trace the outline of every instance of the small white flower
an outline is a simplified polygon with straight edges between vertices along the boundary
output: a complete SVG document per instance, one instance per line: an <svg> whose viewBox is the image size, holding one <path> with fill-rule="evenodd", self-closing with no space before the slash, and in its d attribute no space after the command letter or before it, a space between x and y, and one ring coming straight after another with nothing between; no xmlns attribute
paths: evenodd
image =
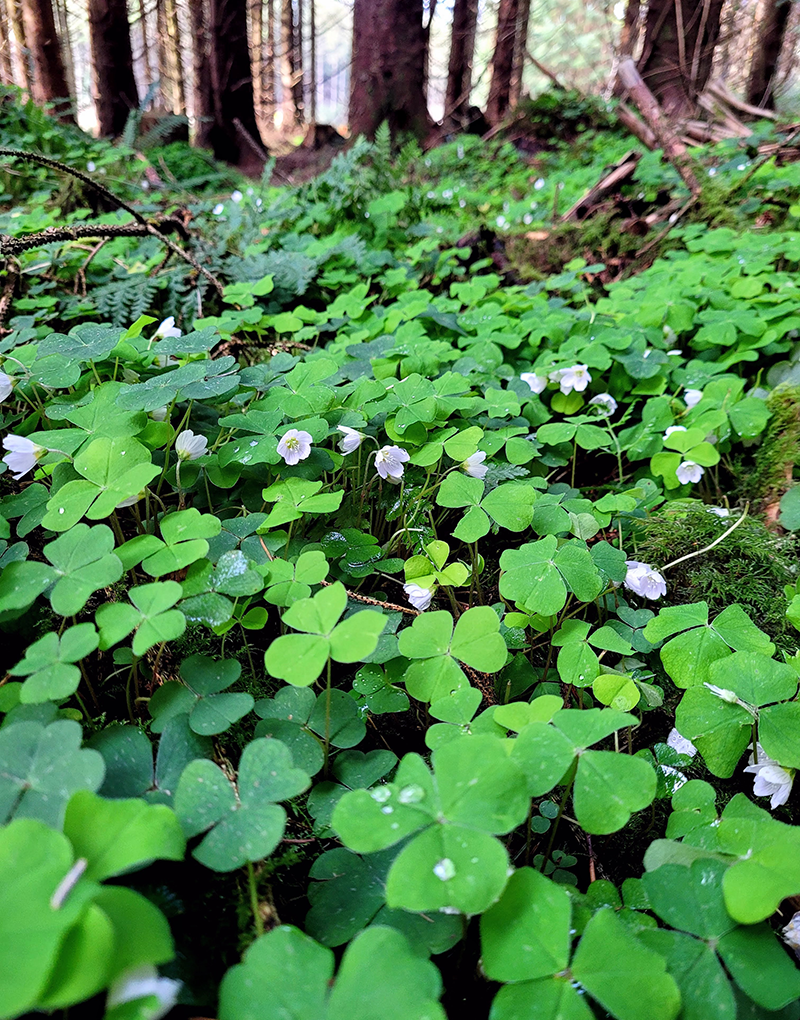
<svg viewBox="0 0 800 1020"><path fill-rule="evenodd" d="M434 594L432 589L425 588L412 582L409 582L404 585L404 591L408 600L413 607L421 612L427 610L431 603Z"/></svg>
<svg viewBox="0 0 800 1020"><path fill-rule="evenodd" d="M487 455L484 451L478 451L466 459L460 466L461 470L472 477L480 480L484 479L489 468L483 464Z"/></svg>
<svg viewBox="0 0 800 1020"><path fill-rule="evenodd" d="M0 401L6 400L12 393L15 383L13 379L4 372L0 372Z"/></svg>
<svg viewBox="0 0 800 1020"><path fill-rule="evenodd" d="M687 427L680 425L672 425L665 430L664 437L665 438L669 437L672 433L678 432L687 431Z"/></svg>
<svg viewBox="0 0 800 1020"><path fill-rule="evenodd" d="M47 452L46 448L39 446L27 438L13 435L9 435L3 439L3 446L9 452L2 458L13 474L14 479L18 480L24 475L35 467L39 459Z"/></svg>
<svg viewBox="0 0 800 1020"><path fill-rule="evenodd" d="M150 416L154 421L161 422L165 421L167 416L168 410L168 406L162 406L164 407L153 409L155 410L150 411Z"/></svg>
<svg viewBox="0 0 800 1020"><path fill-rule="evenodd" d="M755 757L752 752L749 758L749 764L744 771L755 775L754 784L754 796L763 797L771 797L770 806L773 810L787 801L791 791L794 778L794 770L784 768L764 753L762 747L758 743L758 763L755 762Z"/></svg>
<svg viewBox="0 0 800 1020"><path fill-rule="evenodd" d="M175 327L175 320L174 316L169 316L162 321L155 332L154 338L160 338L179 337L182 335L181 330Z"/></svg>
<svg viewBox="0 0 800 1020"><path fill-rule="evenodd" d="M339 450L344 454L348 454L353 452L360 447L364 439L364 434L357 430L344 426L337 426L338 430L342 433L344 438L339 442Z"/></svg>
<svg viewBox="0 0 800 1020"><path fill-rule="evenodd" d="M618 405L616 400L609 393L603 393L597 395L589 400L589 405L596 406L603 410L603 416L611 416L616 412Z"/></svg>
<svg viewBox="0 0 800 1020"><path fill-rule="evenodd" d="M542 178L538 178L534 184L534 190L541 190L545 185L545 180Z"/></svg>
<svg viewBox="0 0 800 1020"><path fill-rule="evenodd" d="M175 450L180 460L195 460L202 456L206 453L208 442L207 438L201 435L195 435L192 430L184 430L177 437L175 441Z"/></svg>
<svg viewBox="0 0 800 1020"><path fill-rule="evenodd" d="M292 466L296 465L299 461L307 458L311 453L312 435L303 430L290 429L283 436L277 445L277 452L284 460L287 465Z"/></svg>
<svg viewBox="0 0 800 1020"><path fill-rule="evenodd" d="M528 373L522 373L520 377L530 388L533 393L540 394L545 390L548 382L547 376L543 376L533 372Z"/></svg>
<svg viewBox="0 0 800 1020"><path fill-rule="evenodd" d="M800 949L800 910L793 915L793 916L787 925L781 929L784 941L796 951Z"/></svg>
<svg viewBox="0 0 800 1020"><path fill-rule="evenodd" d="M628 568L624 582L624 586L638 595L649 599L654 600L666 594L667 588L663 575L647 564L636 561L630 560L625 562Z"/></svg>
<svg viewBox="0 0 800 1020"><path fill-rule="evenodd" d="M727 703L732 704L740 704L740 699L734 692L706 682L703 685L707 687L711 693L715 695Z"/></svg>
<svg viewBox="0 0 800 1020"><path fill-rule="evenodd" d="M676 475L679 481L683 484L699 482L704 473L704 468L694 462L689 460L685 460L680 464L676 470Z"/></svg>
<svg viewBox="0 0 800 1020"><path fill-rule="evenodd" d="M675 348L677 349L672 349L667 351L667 356L681 356L683 352L679 349Z"/></svg>
<svg viewBox="0 0 800 1020"><path fill-rule="evenodd" d="M242 192L237 189L232 192L231 196L231 200L237 204L241 202L243 198Z"/></svg>
<svg viewBox="0 0 800 1020"><path fill-rule="evenodd" d="M89 173L94 172L96 168L96 164L92 161L91 160L87 162L86 168Z"/></svg>
<svg viewBox="0 0 800 1020"><path fill-rule="evenodd" d="M682 736L676 728L673 728L668 736L666 744L678 753L693 757L697 755L697 750L693 743Z"/></svg>
<svg viewBox="0 0 800 1020"><path fill-rule="evenodd" d="M224 203L219 203L212 209L213 215L217 216L221 215L224 211Z"/></svg>
<svg viewBox="0 0 800 1020"><path fill-rule="evenodd" d="M178 993L182 983L179 981L159 976L156 968L151 965L141 965L122 972L114 981L109 989L107 999L107 1009L146 997L153 996L157 998L159 1004L156 1008L136 1015L146 1016L147 1020L158 1020L169 1012L177 1002Z"/></svg>
<svg viewBox="0 0 800 1020"><path fill-rule="evenodd" d="M706 511L720 518L726 518L730 516L730 510L726 508L710 506L706 506Z"/></svg>
<svg viewBox="0 0 800 1020"><path fill-rule="evenodd" d="M567 368L557 369L549 375L550 380L559 384L562 394L569 395L572 391L581 392L585 390L592 379L586 364L579 364Z"/></svg>
<svg viewBox="0 0 800 1020"><path fill-rule="evenodd" d="M393 483L399 483L402 478L404 470L404 464L410 459L410 455L403 449L393 445L385 445L376 453L375 464L376 468L381 478Z"/></svg>
<svg viewBox="0 0 800 1020"><path fill-rule="evenodd" d="M702 391L697 389L687 389L684 393L684 401L689 409L691 409L699 403L703 396Z"/></svg>

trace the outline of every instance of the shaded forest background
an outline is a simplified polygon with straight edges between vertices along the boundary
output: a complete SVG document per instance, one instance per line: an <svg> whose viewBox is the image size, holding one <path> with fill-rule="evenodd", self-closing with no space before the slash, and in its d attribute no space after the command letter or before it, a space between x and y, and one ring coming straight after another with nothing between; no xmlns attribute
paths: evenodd
<svg viewBox="0 0 800 1020"><path fill-rule="evenodd" d="M522 98L551 88L632 100L644 112L635 81L623 74L626 58L634 58L640 77L668 116L690 125L715 122L718 137L733 111L705 93L710 84L744 104L732 108L752 116L777 106L790 115L798 102L795 57L800 26L800 4L793 0L615 0L244 0L0 0L0 83L25 90L36 102L49 105L57 116L98 134L118 137L135 116L138 126L160 123L166 137L186 138L246 170L262 166L265 158L305 139L311 146L352 134L371 134L384 119L395 130L434 140L458 129L483 134L510 117ZM626 125L646 138L648 114ZM333 127L327 134L307 130L318 123ZM699 141L715 132L694 126Z"/></svg>

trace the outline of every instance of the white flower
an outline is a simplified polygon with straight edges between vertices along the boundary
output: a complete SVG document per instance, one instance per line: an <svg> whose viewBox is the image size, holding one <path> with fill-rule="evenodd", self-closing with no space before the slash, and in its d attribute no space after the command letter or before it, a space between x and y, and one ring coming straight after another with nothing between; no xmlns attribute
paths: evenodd
<svg viewBox="0 0 800 1020"><path fill-rule="evenodd" d="M87 162L86 168L89 173L94 172L96 168L96 164L92 161L91 160Z"/></svg>
<svg viewBox="0 0 800 1020"><path fill-rule="evenodd" d="M224 210L224 203L219 203L212 209L213 215L218 216L222 214Z"/></svg>
<svg viewBox="0 0 800 1020"><path fill-rule="evenodd" d="M195 435L192 430L184 430L177 437L175 441L175 450L180 460L195 460L202 456L206 453L208 442L207 438L201 435Z"/></svg>
<svg viewBox="0 0 800 1020"><path fill-rule="evenodd" d="M720 518L726 518L730 516L730 510L726 508L710 506L706 506L706 511Z"/></svg>
<svg viewBox="0 0 800 1020"><path fill-rule="evenodd" d="M687 389L684 393L684 401L689 409L691 409L699 403L703 396L702 391L697 389Z"/></svg>
<svg viewBox="0 0 800 1020"><path fill-rule="evenodd" d="M9 376L6 373L0 372L0 401L6 400L11 394L15 385L15 381Z"/></svg>
<svg viewBox="0 0 800 1020"><path fill-rule="evenodd" d="M404 469L404 463L410 459L410 455L403 449L393 445L385 445L376 453L375 465L380 477L393 483L399 483L403 475Z"/></svg>
<svg viewBox="0 0 800 1020"><path fill-rule="evenodd" d="M483 464L487 455L484 451L478 451L466 459L460 466L461 470L472 477L480 480L484 479L489 468Z"/></svg>
<svg viewBox="0 0 800 1020"><path fill-rule="evenodd" d="M158 1007L139 1012L136 1016L142 1016L149 1020L158 1020L165 1015L174 1007L182 982L159 976L156 968L151 965L141 965L124 971L115 979L108 991L106 1008L110 1010L112 1007L150 996L157 997Z"/></svg>
<svg viewBox="0 0 800 1020"><path fill-rule="evenodd" d="M604 417L612 415L616 412L618 405L616 400L609 393L603 393L597 395L589 400L589 405L596 406L602 409Z"/></svg>
<svg viewBox="0 0 800 1020"><path fill-rule="evenodd" d="M287 465L293 466L310 455L311 450L312 436L304 430L290 429L283 436L277 445L277 452L284 460Z"/></svg>
<svg viewBox="0 0 800 1020"><path fill-rule="evenodd" d="M678 753L693 757L697 754L697 749L690 741L682 736L676 728L673 728L670 733L666 741L667 745Z"/></svg>
<svg viewBox="0 0 800 1020"><path fill-rule="evenodd" d="M584 391L592 379L586 364L579 364L567 368L557 369L549 375L550 380L559 384L562 394L567 395L573 391L580 392Z"/></svg>
<svg viewBox="0 0 800 1020"><path fill-rule="evenodd" d="M237 189L232 192L231 196L231 200L237 204L242 201L243 196L242 192Z"/></svg>
<svg viewBox="0 0 800 1020"><path fill-rule="evenodd" d="M168 406L163 406L163 407L154 409L150 413L151 418L155 421L160 422L165 421L167 416L168 410Z"/></svg>
<svg viewBox="0 0 800 1020"><path fill-rule="evenodd" d="M422 587L413 582L404 583L404 591L408 600L413 607L421 612L429 608L433 597L433 590Z"/></svg>
<svg viewBox="0 0 800 1020"><path fill-rule="evenodd" d="M8 452L2 459L8 466L11 472L16 472L13 476L16 481L24 475L35 467L39 459L47 452L45 448L33 443L29 438L10 435L3 439L3 446Z"/></svg>
<svg viewBox="0 0 800 1020"><path fill-rule="evenodd" d="M649 565L641 562L629 560L626 564L628 568L624 583L625 587L640 596L653 600L665 595L667 590L665 580L661 574Z"/></svg>
<svg viewBox="0 0 800 1020"><path fill-rule="evenodd" d="M538 178L534 184L534 190L541 190L545 185L545 180L542 178Z"/></svg>
<svg viewBox="0 0 800 1020"><path fill-rule="evenodd" d="M339 450L344 454L348 454L353 452L360 447L364 439L364 434L357 430L344 426L337 426L338 430L342 433L344 438L339 442Z"/></svg>
<svg viewBox="0 0 800 1020"><path fill-rule="evenodd" d="M672 349L667 351L667 356L679 356L683 353L681 349Z"/></svg>
<svg viewBox="0 0 800 1020"><path fill-rule="evenodd" d="M687 431L686 426L676 425L672 425L665 430L664 437L665 438L669 437L672 433L678 432Z"/></svg>
<svg viewBox="0 0 800 1020"><path fill-rule="evenodd" d="M704 473L704 468L694 462L689 460L685 460L680 464L676 470L676 475L678 479L682 484L699 482Z"/></svg>
<svg viewBox="0 0 800 1020"><path fill-rule="evenodd" d="M793 915L793 916L787 925L781 929L784 941L796 951L800 948L800 910Z"/></svg>
<svg viewBox="0 0 800 1020"><path fill-rule="evenodd" d="M154 334L154 338L180 337L182 335L181 330L175 327L175 320L174 316L169 316L162 321Z"/></svg>
<svg viewBox="0 0 800 1020"><path fill-rule="evenodd" d="M729 704L741 704L739 697L734 692L706 682L703 684L710 692Z"/></svg>
<svg viewBox="0 0 800 1020"><path fill-rule="evenodd" d="M771 797L770 806L773 810L787 801L791 791L794 777L794 770L787 770L765 754L762 747L758 743L758 763L755 762L755 757L752 752L749 758L749 764L743 771L755 774L753 796L764 797Z"/></svg>
<svg viewBox="0 0 800 1020"><path fill-rule="evenodd" d="M520 376L521 380L528 384L532 392L539 394L545 390L548 382L547 376L543 376L533 372L528 373L522 373Z"/></svg>

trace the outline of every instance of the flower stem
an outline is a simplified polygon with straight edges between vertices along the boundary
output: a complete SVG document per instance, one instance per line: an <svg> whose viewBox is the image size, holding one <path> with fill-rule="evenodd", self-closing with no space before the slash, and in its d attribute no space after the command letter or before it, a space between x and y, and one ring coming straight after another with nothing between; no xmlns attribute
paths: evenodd
<svg viewBox="0 0 800 1020"><path fill-rule="evenodd" d="M264 934L264 925L260 910L255 872L253 865L249 860L247 866L249 893L251 909L253 914L255 930L258 937Z"/></svg>

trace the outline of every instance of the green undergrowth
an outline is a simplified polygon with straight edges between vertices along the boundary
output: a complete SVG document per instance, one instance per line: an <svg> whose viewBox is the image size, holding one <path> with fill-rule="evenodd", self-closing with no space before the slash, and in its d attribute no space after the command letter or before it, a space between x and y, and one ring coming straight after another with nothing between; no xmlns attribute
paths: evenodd
<svg viewBox="0 0 800 1020"><path fill-rule="evenodd" d="M728 145L701 155L734 213L725 227L679 222L648 269L620 280L597 257L615 258L612 220L580 227L592 251L562 249L529 283L506 271L506 254L576 200L629 141L588 130L528 162L510 145L463 138L430 152L356 140L318 179L293 190L236 178L173 143L136 164L130 152L59 128L32 107L1 106L0 140L47 152L109 186L91 209L84 181L64 200L67 170L12 160L3 176L0 233L14 237L89 221L114 226L131 219L114 195L156 225L179 213L172 249L159 232L95 241L36 238L4 268L9 303L0 342L4 458L0 478L0 872L0 1020L40 1012L123 1020L189 1013L226 1019L461 1016L587 1020L799 1019L800 974L781 938L800 890L800 816L792 783L800 763L796 447L800 261L796 174ZM645 155L625 200L652 204L677 187L670 167ZM775 229L755 227L769 205Z"/></svg>

